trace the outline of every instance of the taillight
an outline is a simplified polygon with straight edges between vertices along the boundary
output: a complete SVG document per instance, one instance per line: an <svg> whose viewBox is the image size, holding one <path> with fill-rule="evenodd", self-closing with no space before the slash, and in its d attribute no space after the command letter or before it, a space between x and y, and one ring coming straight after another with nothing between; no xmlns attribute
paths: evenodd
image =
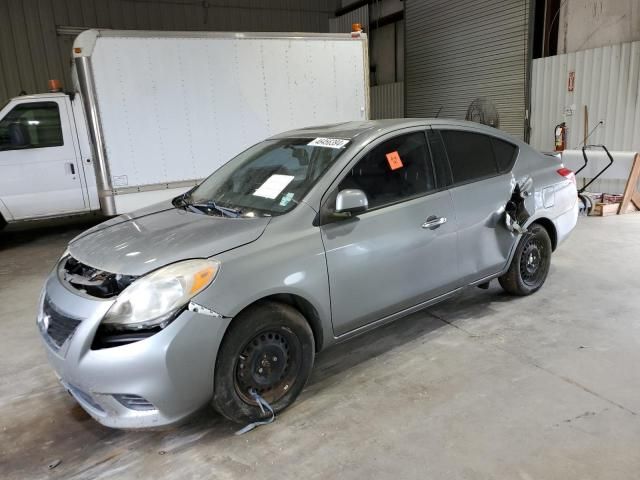
<svg viewBox="0 0 640 480"><path fill-rule="evenodd" d="M565 168L564 167L557 170L557 173L576 184L576 179L575 174L571 169Z"/></svg>

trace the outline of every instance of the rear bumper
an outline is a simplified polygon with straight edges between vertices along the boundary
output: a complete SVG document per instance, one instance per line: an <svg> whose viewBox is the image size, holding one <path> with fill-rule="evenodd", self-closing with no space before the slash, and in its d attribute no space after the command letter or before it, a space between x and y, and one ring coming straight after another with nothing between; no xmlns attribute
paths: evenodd
<svg viewBox="0 0 640 480"><path fill-rule="evenodd" d="M214 317L185 311L163 330L143 340L126 345L95 350L91 348L99 324L112 303L83 297L67 289L53 272L47 281L40 304L38 324L50 363L64 386L90 415L102 425L117 428L142 428L167 425L179 422L208 403L212 397L215 362L219 345L230 319ZM80 320L77 328L58 349L46 332L42 306L45 295L58 312ZM143 399L128 403L121 400L127 398ZM140 401L144 408L140 410Z"/></svg>
<svg viewBox="0 0 640 480"><path fill-rule="evenodd" d="M575 227L577 223L579 214L579 203L576 195L576 200L572 208L555 218L553 221L556 230L557 238L556 248L564 242Z"/></svg>

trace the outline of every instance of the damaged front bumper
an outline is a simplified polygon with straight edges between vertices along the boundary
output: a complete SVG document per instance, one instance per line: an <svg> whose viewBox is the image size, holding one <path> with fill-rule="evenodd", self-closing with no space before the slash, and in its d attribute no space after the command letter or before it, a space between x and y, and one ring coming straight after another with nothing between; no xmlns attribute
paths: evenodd
<svg viewBox="0 0 640 480"><path fill-rule="evenodd" d="M180 421L207 404L213 396L214 367L219 346L230 319L197 312L187 309L165 328L146 338L123 345L104 348L96 347L94 340L103 317L112 304L113 300L101 300L78 294L67 289L54 272L47 281L41 299L37 323L47 351L49 361L66 389L93 418L103 425L116 428L141 428L169 425Z"/></svg>

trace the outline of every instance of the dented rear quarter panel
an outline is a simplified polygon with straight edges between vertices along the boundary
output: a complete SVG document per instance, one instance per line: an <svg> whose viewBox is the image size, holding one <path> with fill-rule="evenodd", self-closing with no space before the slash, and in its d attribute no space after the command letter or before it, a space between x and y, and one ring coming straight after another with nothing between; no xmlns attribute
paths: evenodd
<svg viewBox="0 0 640 480"><path fill-rule="evenodd" d="M513 172L515 181L522 183L530 176L533 182L531 195L525 199L525 205L531 216L526 224L529 225L540 219L547 219L553 222L556 232L558 245L565 239L576 224L578 215L578 208L577 189L573 182L561 176L558 171L563 165L560 159L555 156L545 155L525 144L521 144L520 156L514 167Z"/></svg>

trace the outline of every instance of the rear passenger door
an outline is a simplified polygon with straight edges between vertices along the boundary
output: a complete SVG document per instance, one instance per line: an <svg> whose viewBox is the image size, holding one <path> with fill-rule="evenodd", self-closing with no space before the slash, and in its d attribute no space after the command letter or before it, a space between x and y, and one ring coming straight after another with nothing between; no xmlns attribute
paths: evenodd
<svg viewBox="0 0 640 480"><path fill-rule="evenodd" d="M516 238L504 225L504 208L511 196L515 183L511 171L519 150L516 146L504 140L475 131L445 126L432 129L430 133L430 144L437 163L450 165L450 190L458 224L458 266L462 281L466 283L471 283L500 272L505 266Z"/></svg>

